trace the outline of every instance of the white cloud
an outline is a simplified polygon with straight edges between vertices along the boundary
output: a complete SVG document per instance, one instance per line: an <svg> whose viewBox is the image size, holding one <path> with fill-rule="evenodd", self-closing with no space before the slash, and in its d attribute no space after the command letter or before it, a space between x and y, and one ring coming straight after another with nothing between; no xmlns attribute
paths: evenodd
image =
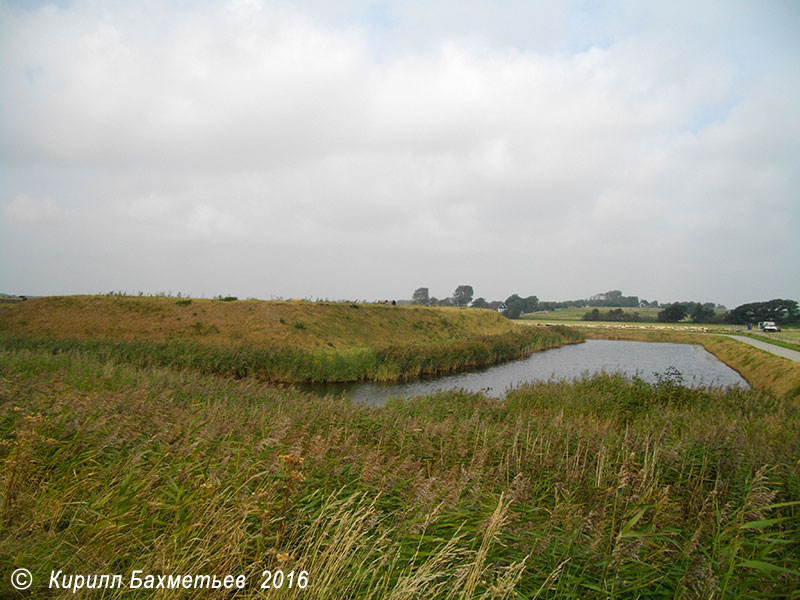
<svg viewBox="0 0 800 600"><path fill-rule="evenodd" d="M3 205L3 211L8 219L13 222L22 223L26 224L44 221L53 221L57 220L65 214L50 198L40 198L24 194L19 194L10 202Z"/></svg>
<svg viewBox="0 0 800 600"><path fill-rule="evenodd" d="M509 4L506 12L480 1L460 12L461 4L390 4L379 14L362 2L282 4L252 0L220 3L73 3L66 9L23 10L0 4L0 67L5 75L0 95L5 183L0 191L7 216L30 221L72 213L62 235L81 222L86 254L110 230L122 254L144 241L161 253L161 265L147 270L128 258L130 285L121 271L118 287L167 288L149 281L178 274L188 255L175 244L218 244L217 254L243 271L201 277L210 295L223 283L241 295L396 296L436 278L469 278L479 295L496 298L514 291L564 299L622 286L625 292L665 300L693 296L729 302L771 295L800 295L799 282L731 282L736 262L766 260L765 252L797 255L797 202L798 112L791 101L800 86L786 55L798 56L798 43L781 29L769 38L770 26L797 16L795 11L772 15L740 3L720 18L715 5L675 4L654 9L618 2L589 13L578 4ZM269 281L252 282L251 273L262 264L254 256L280 253L283 267L271 266ZM778 223L771 234L748 226L768 206ZM380 275L330 278L342 263ZM14 285L34 287L33 292L61 292L20 274Z"/></svg>

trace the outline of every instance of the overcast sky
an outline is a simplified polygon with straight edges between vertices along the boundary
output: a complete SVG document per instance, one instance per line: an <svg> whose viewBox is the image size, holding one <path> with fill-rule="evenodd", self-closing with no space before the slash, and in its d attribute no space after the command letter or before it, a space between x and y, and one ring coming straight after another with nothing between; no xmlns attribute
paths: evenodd
<svg viewBox="0 0 800 600"><path fill-rule="evenodd" d="M194 1L0 1L0 292L39 295L107 292L113 290L255 297L355 299L407 298L421 285L443 298L463 283L491 301L517 293L552 300L579 298L614 288L652 301L703 300L730 305L800 294L800 1L735 2L447 1Z"/></svg>

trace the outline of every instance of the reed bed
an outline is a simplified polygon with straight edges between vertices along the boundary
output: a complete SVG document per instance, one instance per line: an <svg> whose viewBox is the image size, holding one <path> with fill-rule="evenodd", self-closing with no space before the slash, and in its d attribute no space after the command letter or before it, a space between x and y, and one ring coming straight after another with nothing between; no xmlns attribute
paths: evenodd
<svg viewBox="0 0 800 600"><path fill-rule="evenodd" d="M132 340L128 341L37 338L6 335L0 339L7 349L40 349L55 354L79 351L87 353L103 361L112 361L144 367L163 366L237 378L251 377L274 382L308 382L374 380L383 381L403 379L480 367L527 356L536 351L584 340L580 333L565 327L516 329L506 333L431 344L405 344L321 350L288 346L238 345L216 346L183 341L159 342L148 340Z"/></svg>
<svg viewBox="0 0 800 600"><path fill-rule="evenodd" d="M379 409L276 387L253 378L234 379L152 365L127 364L81 349L3 347L0 356L0 573L24 566L34 574L33 597L75 597L70 590L46 589L51 569L72 573L245 574L248 588L218 597L331 599L336 598L797 598L800 587L800 411L796 400L748 390L691 390L666 373L656 385L604 374L572 383L548 381L512 389L505 402L459 391L391 402ZM209 598L208 590L82 590L85 598ZM264 569L307 571L308 588L258 589Z"/></svg>

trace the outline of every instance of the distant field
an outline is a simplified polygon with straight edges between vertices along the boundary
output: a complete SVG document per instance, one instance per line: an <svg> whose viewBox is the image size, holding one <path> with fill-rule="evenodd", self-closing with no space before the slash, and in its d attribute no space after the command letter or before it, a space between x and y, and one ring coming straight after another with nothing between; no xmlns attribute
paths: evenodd
<svg viewBox="0 0 800 600"><path fill-rule="evenodd" d="M577 322L590 324L594 323L614 325L636 324L636 321L583 321L583 317L587 312L591 312L593 308L580 307L580 308L571 307L552 311L544 311L523 314L520 319L541 322L562 323ZM746 325L722 323L716 324L693 323L688 318L678 323L667 323L663 325L674 325L707 328L717 331L738 332L747 332ZM754 328L750 333L772 339L778 339L793 343L800 343L800 327L787 327L781 332L772 334L761 332ZM623 312L627 315L637 314L641 319L640 323L655 323L662 325L656 320L661 308L622 308ZM597 308L601 313L605 313L615 308Z"/></svg>
<svg viewBox="0 0 800 600"><path fill-rule="evenodd" d="M759 331L756 327L748 331L746 325L722 323L714 324L693 323L688 319L678 323L658 323L657 315L661 308L654 308L622 309L626 314L638 313L642 321L583 321L582 316L593 308L568 308L552 311L523 314L520 322L559 323L582 327L617 328L663 328L690 331L697 331L744 334L759 339L792 349L800 350L800 327L794 326L783 327L781 332L769 333ZM602 313L612 309L599 309Z"/></svg>
<svg viewBox="0 0 800 600"><path fill-rule="evenodd" d="M544 311L524 314L521 318L526 319L542 321L580 321L586 313L592 311L594 307L572 307L551 311ZM626 315L636 313L644 320L656 321L658 312L662 310L661 308L623 308L622 310ZM597 308L602 313L615 309L614 307L608 308Z"/></svg>
<svg viewBox="0 0 800 600"><path fill-rule="evenodd" d="M0 297L0 311L4 308L11 307L23 301L21 298Z"/></svg>

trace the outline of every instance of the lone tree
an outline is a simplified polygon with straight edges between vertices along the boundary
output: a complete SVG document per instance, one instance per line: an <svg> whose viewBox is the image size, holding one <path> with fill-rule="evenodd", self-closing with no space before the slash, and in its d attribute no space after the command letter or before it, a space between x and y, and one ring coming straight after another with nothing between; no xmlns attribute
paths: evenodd
<svg viewBox="0 0 800 600"><path fill-rule="evenodd" d="M412 298L413 304L424 305L428 305L430 301L429 294L429 289L426 287L420 287L414 291Z"/></svg>
<svg viewBox="0 0 800 600"><path fill-rule="evenodd" d="M507 307L505 314L509 319L517 319L523 312L525 305L525 301L517 294L513 294L504 301Z"/></svg>
<svg viewBox="0 0 800 600"><path fill-rule="evenodd" d="M466 285L459 285L454 292L453 299L456 305L461 307L466 306L472 301L473 296L474 292L472 286Z"/></svg>

